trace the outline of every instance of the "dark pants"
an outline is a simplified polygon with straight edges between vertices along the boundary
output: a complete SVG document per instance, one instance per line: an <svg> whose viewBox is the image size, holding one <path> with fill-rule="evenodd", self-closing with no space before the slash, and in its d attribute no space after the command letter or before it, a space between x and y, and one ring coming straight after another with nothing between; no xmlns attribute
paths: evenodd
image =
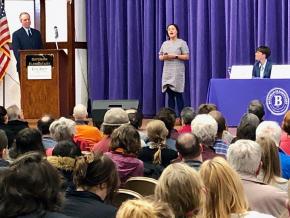
<svg viewBox="0 0 290 218"><path fill-rule="evenodd" d="M176 99L176 100L178 112L177 116L180 116L180 114L184 106L183 96L182 93L176 92L172 90L168 87L166 90L166 92L168 95L168 107L173 109L175 112L175 97Z"/></svg>

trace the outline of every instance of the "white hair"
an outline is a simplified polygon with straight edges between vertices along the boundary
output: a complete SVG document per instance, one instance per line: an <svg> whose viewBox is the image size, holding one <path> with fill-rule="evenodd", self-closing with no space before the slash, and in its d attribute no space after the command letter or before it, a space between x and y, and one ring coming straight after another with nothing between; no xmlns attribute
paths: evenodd
<svg viewBox="0 0 290 218"><path fill-rule="evenodd" d="M21 109L16 105L12 105L7 108L7 113L8 119L9 121L16 120L20 119L21 117Z"/></svg>
<svg viewBox="0 0 290 218"><path fill-rule="evenodd" d="M211 116L207 114L201 114L199 115L198 115L192 120L191 125L192 133L199 139L200 143L205 145L208 146L212 146L215 140L216 134L217 134L218 126L216 120Z"/></svg>
<svg viewBox="0 0 290 218"><path fill-rule="evenodd" d="M61 118L52 122L49 128L50 133L51 137L57 141L66 140L70 140L75 133L75 123L73 120L65 118L66 117L61 117Z"/></svg>
<svg viewBox="0 0 290 218"><path fill-rule="evenodd" d="M256 138L263 137L270 137L275 143L277 147L279 147L280 141L281 136L282 132L281 128L277 122L273 121L264 121L260 123L256 130Z"/></svg>
<svg viewBox="0 0 290 218"><path fill-rule="evenodd" d="M74 107L73 112L73 116L77 121L77 119L81 119L81 120L86 118L87 116L87 108L82 104L78 104Z"/></svg>
<svg viewBox="0 0 290 218"><path fill-rule="evenodd" d="M262 149L260 145L254 141L250 140L241 139L230 145L228 150L227 153L227 159L230 165L238 172L247 173L247 174L256 175L256 173L259 167L261 160L262 153Z"/></svg>

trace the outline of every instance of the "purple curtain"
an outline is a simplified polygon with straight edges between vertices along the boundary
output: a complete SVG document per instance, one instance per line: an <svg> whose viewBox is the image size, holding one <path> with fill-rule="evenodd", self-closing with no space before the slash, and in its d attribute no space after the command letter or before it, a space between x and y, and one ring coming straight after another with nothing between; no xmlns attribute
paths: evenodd
<svg viewBox="0 0 290 218"><path fill-rule="evenodd" d="M228 67L235 64L253 64L255 48L262 44L270 47L272 51L271 60L277 64L289 63L290 53L289 47L290 39L288 32L290 25L289 17L290 9L290 0L153 0L87 0L88 64L89 95L91 100L102 99L139 99L145 115L154 115L159 108L165 106L165 98L161 91L162 62L158 60L158 54L161 44L166 38L166 26L171 23L177 23L180 29L180 37L188 42L190 53L190 59L186 65L186 85L184 96L186 105L196 107L200 104L205 102L209 80L213 78L226 78Z"/></svg>

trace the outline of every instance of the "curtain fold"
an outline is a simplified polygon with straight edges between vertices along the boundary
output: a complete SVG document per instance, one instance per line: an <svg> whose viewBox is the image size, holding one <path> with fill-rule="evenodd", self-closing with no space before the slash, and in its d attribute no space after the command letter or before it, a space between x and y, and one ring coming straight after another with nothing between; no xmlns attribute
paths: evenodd
<svg viewBox="0 0 290 218"><path fill-rule="evenodd" d="M290 27L289 16L289 10L290 0L206 0L117 0L87 0L88 72L90 96L91 100L102 99L139 99L145 115L152 116L165 104L165 97L161 90L161 80L163 63L158 60L158 53L162 42L166 40L166 26L171 23L176 23L180 29L180 37L187 41L190 51L190 59L186 64L186 83L184 95L186 105L196 108L200 104L205 102L209 80L213 78L227 78L227 70L230 66L238 64L253 64L255 48L262 44L270 47L272 51L271 60L277 64L285 64L290 62L289 45L290 37L288 31Z"/></svg>

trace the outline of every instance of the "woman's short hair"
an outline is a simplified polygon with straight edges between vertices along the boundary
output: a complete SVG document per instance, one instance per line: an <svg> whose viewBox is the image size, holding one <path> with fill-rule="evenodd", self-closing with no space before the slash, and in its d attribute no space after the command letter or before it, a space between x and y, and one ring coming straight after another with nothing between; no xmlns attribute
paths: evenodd
<svg viewBox="0 0 290 218"><path fill-rule="evenodd" d="M248 113L250 113L254 114L259 118L260 122L262 121L265 114L263 103L259 100L252 100L248 106Z"/></svg>
<svg viewBox="0 0 290 218"><path fill-rule="evenodd" d="M256 129L258 126L260 122L259 118L254 114L250 113L247 113L242 116L242 117L238 127L237 128L237 138L240 139L249 139L255 141L256 139Z"/></svg>
<svg viewBox="0 0 290 218"><path fill-rule="evenodd" d="M81 151L80 149L73 141L69 140L62 140L64 141L59 141L54 148L52 152L53 157L54 156L69 157L74 158L78 156L81 156Z"/></svg>
<svg viewBox="0 0 290 218"><path fill-rule="evenodd" d="M258 137L256 141L261 147L262 149L262 156L261 160L263 164L262 163L263 181L268 184L270 184L274 179L275 181L275 176L280 177L281 177L281 171L279 155L279 149L276 144L274 140L273 140L269 137Z"/></svg>
<svg viewBox="0 0 290 218"><path fill-rule="evenodd" d="M78 157L77 158L75 167L74 172L73 180L76 186L84 189L85 190L89 190L94 187L95 187L104 183L107 185L108 194L106 199L112 199L113 195L115 192L119 183L117 170L115 165L113 161L105 155L91 153L86 155Z"/></svg>
<svg viewBox="0 0 290 218"><path fill-rule="evenodd" d="M192 107L184 107L182 110L180 115L185 125L190 125L192 121L196 115L196 114L193 109Z"/></svg>
<svg viewBox="0 0 290 218"><path fill-rule="evenodd" d="M197 171L183 163L175 163L168 166L163 172L161 176L155 189L155 199L163 201L168 203L173 210L176 217L184 217L188 214L192 214L192 217L199 215L201 210L204 197L203 188L204 188L203 183Z"/></svg>
<svg viewBox="0 0 290 218"><path fill-rule="evenodd" d="M210 104L202 104L198 107L197 112L197 114L207 114L212 111L217 110L217 106L214 104L208 103Z"/></svg>
<svg viewBox="0 0 290 218"><path fill-rule="evenodd" d="M170 108L161 108L159 112L157 114L155 118L155 119L163 121L168 131L168 133L167 137L169 138L172 130L174 129L175 122L176 116L176 114L174 110Z"/></svg>
<svg viewBox="0 0 290 218"><path fill-rule="evenodd" d="M212 146L215 140L217 134L218 126L218 125L215 119L211 116L207 114L200 114L196 116L191 123L191 125L192 133L197 137L201 144L203 144L207 146Z"/></svg>
<svg viewBox="0 0 290 218"><path fill-rule="evenodd" d="M177 37L178 39L180 35L179 34L179 28L177 24L172 23L172 24L167 25L166 30L166 34L169 39L168 30L169 26L174 26L176 28L177 32Z"/></svg>
<svg viewBox="0 0 290 218"><path fill-rule="evenodd" d="M134 218L173 218L175 217L173 212L167 203L160 201L155 201L154 199L142 198L144 199L139 199L129 200L124 202L119 209L117 213L116 218L129 218L127 217Z"/></svg>
<svg viewBox="0 0 290 218"><path fill-rule="evenodd" d="M142 125L143 118L144 116L141 110L135 109L130 109L126 110L126 112L128 115L129 120L131 125L135 127L137 129L139 129Z"/></svg>
<svg viewBox="0 0 290 218"><path fill-rule="evenodd" d="M13 146L9 153L10 157L15 158L27 152L34 151L44 154L45 149L42 143L42 137L40 131L36 129L30 128L25 128L18 132L18 134L16 136L15 141L13 144Z"/></svg>
<svg viewBox="0 0 290 218"><path fill-rule="evenodd" d="M115 129L111 136L111 142L110 147L111 145L111 150L115 151L116 149L121 148L123 149L125 153L130 154L136 154L140 151L141 147L141 145L140 136L138 132L132 125L128 124L125 124Z"/></svg>
<svg viewBox="0 0 290 218"><path fill-rule="evenodd" d="M290 134L290 110L288 111L287 111L284 117L282 124L282 128L289 136Z"/></svg>
<svg viewBox="0 0 290 218"><path fill-rule="evenodd" d="M273 121L264 121L260 123L256 129L256 138L266 136L266 137L270 137L276 144L276 146L279 146L280 142L280 140L282 132L281 128L278 124L277 122Z"/></svg>
<svg viewBox="0 0 290 218"><path fill-rule="evenodd" d="M43 156L35 152L30 152L15 160L3 173L0 177L0 188L1 196L0 217L16 217L20 215L43 211L58 211L61 207L63 196L61 192L61 179L57 170L52 166L48 162Z"/></svg>
<svg viewBox="0 0 290 218"><path fill-rule="evenodd" d="M253 175L256 175L256 173L261 163L262 149L260 145L254 141L250 140L241 139L239 140L238 140L234 143L230 145L227 154L227 159L230 165L238 172L245 173Z"/></svg>
<svg viewBox="0 0 290 218"><path fill-rule="evenodd" d="M215 159L205 161L202 165L200 169L200 174L202 178L207 190L206 195L205 217L230 217L230 213L242 213L248 211L248 206L241 181L239 176L229 165L226 160L220 157L213 158Z"/></svg>
<svg viewBox="0 0 290 218"><path fill-rule="evenodd" d="M57 141L67 140L71 140L73 136L75 133L75 125L76 125L74 121L70 119L64 118L66 117L61 117L61 118L52 122L49 128L50 133L51 137Z"/></svg>

